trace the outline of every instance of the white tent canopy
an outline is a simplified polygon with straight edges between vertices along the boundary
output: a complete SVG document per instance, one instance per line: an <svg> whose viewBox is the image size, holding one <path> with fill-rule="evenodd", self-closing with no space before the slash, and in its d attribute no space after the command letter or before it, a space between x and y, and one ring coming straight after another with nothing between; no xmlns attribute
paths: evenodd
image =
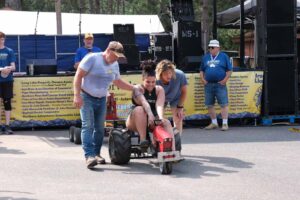
<svg viewBox="0 0 300 200"><path fill-rule="evenodd" d="M56 12L40 12L16 11L0 10L0 30L6 34L11 35L20 35L35 34L35 26L37 22L37 34L53 35L57 35L56 16ZM164 29L157 15L111 15L89 14L81 14L81 33L89 32L96 33L106 33L110 34L113 33L113 24L134 24L135 33L141 33L164 32ZM62 35L74 35L79 34L79 27L80 13L62 13Z"/></svg>

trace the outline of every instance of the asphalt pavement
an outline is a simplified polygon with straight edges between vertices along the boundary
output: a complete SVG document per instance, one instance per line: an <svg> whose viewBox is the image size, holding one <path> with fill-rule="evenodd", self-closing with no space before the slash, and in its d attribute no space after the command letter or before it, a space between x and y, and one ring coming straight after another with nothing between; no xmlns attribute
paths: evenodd
<svg viewBox="0 0 300 200"><path fill-rule="evenodd" d="M94 170L88 170L85 165L82 147L69 142L68 137L68 130L15 131L15 135L0 135L0 200L46 200L50 199L61 200L93 200L116 199L125 200L146 199L215 200L299 200L300 192L300 164L299 160L300 150L300 133L290 132L288 128L299 126L274 126L270 127L230 127L230 131L222 132L218 130L208 131L198 128L185 129L183 136L183 149L182 154L185 160L173 166L173 171L171 175L161 175L158 167L155 163L155 159L139 159L131 160L129 164L124 166L111 165L109 157L106 137L102 150L102 154L107 160L107 165L97 165Z"/></svg>

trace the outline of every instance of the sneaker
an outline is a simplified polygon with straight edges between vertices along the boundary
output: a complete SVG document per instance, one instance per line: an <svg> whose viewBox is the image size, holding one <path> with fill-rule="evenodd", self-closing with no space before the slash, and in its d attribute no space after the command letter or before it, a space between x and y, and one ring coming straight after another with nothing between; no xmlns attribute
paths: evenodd
<svg viewBox="0 0 300 200"><path fill-rule="evenodd" d="M95 157L96 159L98 164L105 164L106 162L104 158L102 157L100 156L102 155L96 155Z"/></svg>
<svg viewBox="0 0 300 200"><path fill-rule="evenodd" d="M229 129L228 124L223 124L221 130L222 131L227 131Z"/></svg>
<svg viewBox="0 0 300 200"><path fill-rule="evenodd" d="M3 132L8 135L13 134L13 132L9 125L5 125L4 128Z"/></svg>
<svg viewBox="0 0 300 200"><path fill-rule="evenodd" d="M95 157L92 157L90 156L86 158L86 165L88 169L90 169L97 165L97 161Z"/></svg>
<svg viewBox="0 0 300 200"><path fill-rule="evenodd" d="M204 128L206 130L210 130L215 129L219 127L217 124L212 123L210 124Z"/></svg>

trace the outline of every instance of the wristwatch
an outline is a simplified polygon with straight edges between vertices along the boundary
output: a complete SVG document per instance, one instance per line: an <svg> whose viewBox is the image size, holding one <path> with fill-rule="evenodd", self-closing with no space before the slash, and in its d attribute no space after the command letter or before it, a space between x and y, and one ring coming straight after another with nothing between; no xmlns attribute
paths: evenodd
<svg viewBox="0 0 300 200"><path fill-rule="evenodd" d="M185 108L183 106L177 105L177 108Z"/></svg>

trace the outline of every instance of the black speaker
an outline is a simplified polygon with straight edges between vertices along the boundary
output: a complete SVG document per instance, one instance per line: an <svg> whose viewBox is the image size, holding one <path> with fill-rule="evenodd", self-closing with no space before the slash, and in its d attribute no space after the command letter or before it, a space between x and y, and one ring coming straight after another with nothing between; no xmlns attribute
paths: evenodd
<svg viewBox="0 0 300 200"><path fill-rule="evenodd" d="M258 66L264 70L263 98L262 109L262 114L266 116L269 115L277 115L298 114L299 110L298 97L298 77L297 54L296 27L296 0L267 0L263 1L257 1L257 28L256 26L258 41Z"/></svg>
<svg viewBox="0 0 300 200"><path fill-rule="evenodd" d="M120 71L124 72L127 71L132 71L139 70L140 60L139 50L137 45L133 44L125 44L123 45L124 49L124 53L126 57L126 60L124 61L119 62L120 66Z"/></svg>
<svg viewBox="0 0 300 200"><path fill-rule="evenodd" d="M295 71L294 58L284 58L280 59L276 58L269 58L267 61L268 70L264 74L264 94L264 98L265 114L272 115L282 115L293 114L297 111L296 107L296 103L295 99L298 92L294 92L298 89L298 84L295 79Z"/></svg>
<svg viewBox="0 0 300 200"><path fill-rule="evenodd" d="M154 54L154 60L156 60L158 62L164 59L169 59L167 60L173 61L173 52L172 39L172 35L170 34L164 33L166 34L160 33L162 34L154 34L150 35L150 37L154 46L152 47Z"/></svg>
<svg viewBox="0 0 300 200"><path fill-rule="evenodd" d="M183 70L185 72L199 72L201 62L201 58L203 57L200 56L186 56L179 65L180 65L181 70Z"/></svg>
<svg viewBox="0 0 300 200"><path fill-rule="evenodd" d="M295 48L296 44L295 39L296 39L295 32L295 27L293 26L268 26L267 29L267 54L291 54L295 54Z"/></svg>
<svg viewBox="0 0 300 200"><path fill-rule="evenodd" d="M204 52L201 46L201 23L199 22L184 22L179 21L173 23L174 45L173 43L174 51L174 60L177 65L178 68L181 68L180 64L184 62L183 60L187 57L192 56L201 56L205 53ZM196 70L198 69L193 69Z"/></svg>
<svg viewBox="0 0 300 200"><path fill-rule="evenodd" d="M154 60L154 53L152 49L147 50L149 51L140 51L140 59L141 61L148 60Z"/></svg>
<svg viewBox="0 0 300 200"><path fill-rule="evenodd" d="M113 37L115 41L118 41L123 44L135 44L135 37L134 24L114 24L113 27Z"/></svg>
<svg viewBox="0 0 300 200"><path fill-rule="evenodd" d="M57 63L56 59L27 59L26 62L26 71L27 75L53 75L57 74ZM29 70L31 64L33 67L33 69L30 69ZM32 70L32 72L33 74L30 73L30 70Z"/></svg>
<svg viewBox="0 0 300 200"><path fill-rule="evenodd" d="M173 21L173 22L178 21L194 21L194 16L193 1L191 0L171 0L170 3L171 16Z"/></svg>
<svg viewBox="0 0 300 200"><path fill-rule="evenodd" d="M285 24L293 22L295 17L296 9L297 2L294 0L265 0L267 1L256 2L259 4L265 2L267 19L267 24Z"/></svg>

